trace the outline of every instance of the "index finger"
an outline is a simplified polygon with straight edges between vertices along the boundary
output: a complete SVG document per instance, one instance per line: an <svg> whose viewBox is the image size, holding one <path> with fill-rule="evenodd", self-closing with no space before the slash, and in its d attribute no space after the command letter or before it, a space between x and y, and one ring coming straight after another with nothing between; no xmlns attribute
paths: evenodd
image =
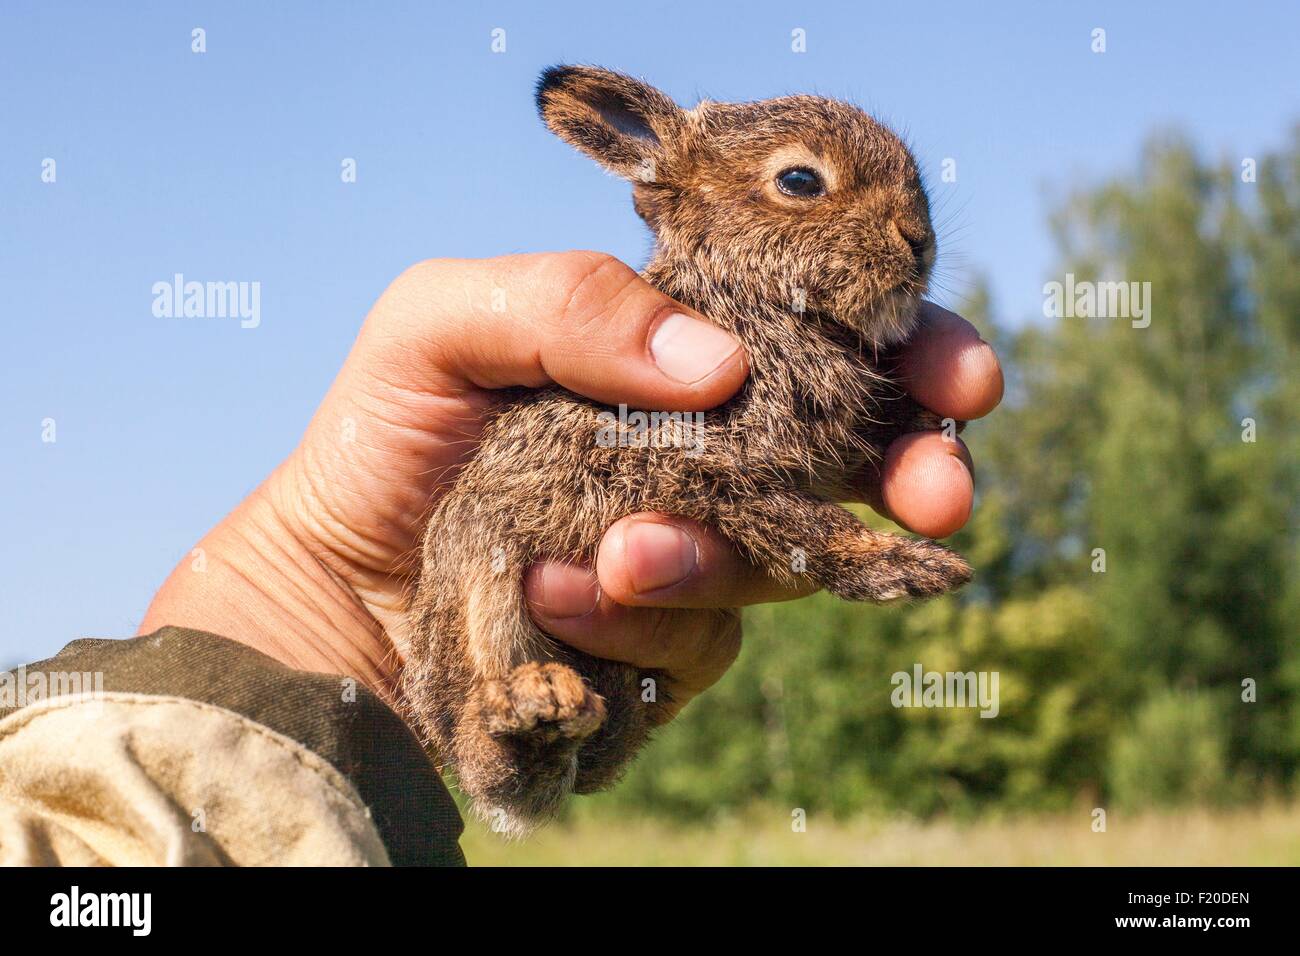
<svg viewBox="0 0 1300 956"><path fill-rule="evenodd" d="M926 301L921 308L919 325L900 354L898 367L901 383L916 400L937 414L960 420L969 420L984 416L997 406L1003 395L1004 381L1000 364L992 347L982 339L973 325L964 318Z"/></svg>
<svg viewBox="0 0 1300 956"><path fill-rule="evenodd" d="M696 312L658 291L629 267L611 256L592 251L509 256L485 260L430 260L409 269L382 298L362 335L382 362L385 376L402 375L410 388L421 382L446 382L447 377L488 389L516 386L539 387L553 383L600 402L650 409L705 410L723 403L739 389L748 373L746 356L737 339Z"/></svg>

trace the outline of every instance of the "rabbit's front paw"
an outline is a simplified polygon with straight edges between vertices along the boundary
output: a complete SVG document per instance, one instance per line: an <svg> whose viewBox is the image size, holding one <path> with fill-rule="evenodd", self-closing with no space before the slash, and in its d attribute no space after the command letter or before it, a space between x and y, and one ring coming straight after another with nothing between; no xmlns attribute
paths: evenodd
<svg viewBox="0 0 1300 956"><path fill-rule="evenodd" d="M563 664L529 661L516 667L504 680L486 682L481 697L487 732L494 736L528 736L548 741L557 739L582 740L594 733L606 719L603 699L591 690L577 672Z"/></svg>
<svg viewBox="0 0 1300 956"><path fill-rule="evenodd" d="M972 569L962 557L933 541L910 539L895 535L866 531L860 534L833 538L827 551L833 568L825 587L843 599L884 603L911 597L922 598L934 596L959 588L972 578Z"/></svg>

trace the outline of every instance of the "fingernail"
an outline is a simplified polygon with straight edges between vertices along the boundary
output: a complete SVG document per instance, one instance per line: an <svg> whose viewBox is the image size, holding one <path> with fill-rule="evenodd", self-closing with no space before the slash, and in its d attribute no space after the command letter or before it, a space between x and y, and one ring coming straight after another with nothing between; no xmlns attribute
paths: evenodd
<svg viewBox="0 0 1300 956"><path fill-rule="evenodd" d="M650 352L657 366L668 376L679 382L690 384L706 377L726 362L739 348L739 342L725 331L711 324L681 313L672 313L660 323L653 333L650 342Z"/></svg>
<svg viewBox="0 0 1300 956"><path fill-rule="evenodd" d="M600 597L600 588L595 575L587 569L574 565L559 563L547 563L540 566L540 571L529 572L539 574L539 592L538 609L544 616L556 620L583 616L595 609Z"/></svg>
<svg viewBox="0 0 1300 956"><path fill-rule="evenodd" d="M698 563L698 550L696 542L689 534L674 526L645 521L636 521L626 528L624 545L629 574L635 593L642 594L672 586L682 581L694 571Z"/></svg>

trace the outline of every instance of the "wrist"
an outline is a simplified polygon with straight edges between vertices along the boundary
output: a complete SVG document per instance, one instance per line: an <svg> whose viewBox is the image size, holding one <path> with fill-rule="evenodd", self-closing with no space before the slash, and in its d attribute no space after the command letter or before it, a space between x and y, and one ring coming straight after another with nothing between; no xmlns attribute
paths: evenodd
<svg viewBox="0 0 1300 956"><path fill-rule="evenodd" d="M283 496L283 466L203 538L175 568L154 597L138 631L144 634L170 624L209 632L240 641L295 669L353 677L392 703L397 659L383 629L351 586L326 563L293 518L275 505Z"/></svg>

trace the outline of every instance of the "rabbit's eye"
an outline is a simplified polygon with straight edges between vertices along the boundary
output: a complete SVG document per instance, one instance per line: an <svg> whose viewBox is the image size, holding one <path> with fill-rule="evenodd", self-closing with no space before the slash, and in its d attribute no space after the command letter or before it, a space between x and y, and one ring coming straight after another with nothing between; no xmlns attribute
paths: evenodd
<svg viewBox="0 0 1300 956"><path fill-rule="evenodd" d="M782 192L791 196L803 198L812 198L822 195L825 190L821 177L813 170L803 167L799 167L782 171L776 178L777 185Z"/></svg>

